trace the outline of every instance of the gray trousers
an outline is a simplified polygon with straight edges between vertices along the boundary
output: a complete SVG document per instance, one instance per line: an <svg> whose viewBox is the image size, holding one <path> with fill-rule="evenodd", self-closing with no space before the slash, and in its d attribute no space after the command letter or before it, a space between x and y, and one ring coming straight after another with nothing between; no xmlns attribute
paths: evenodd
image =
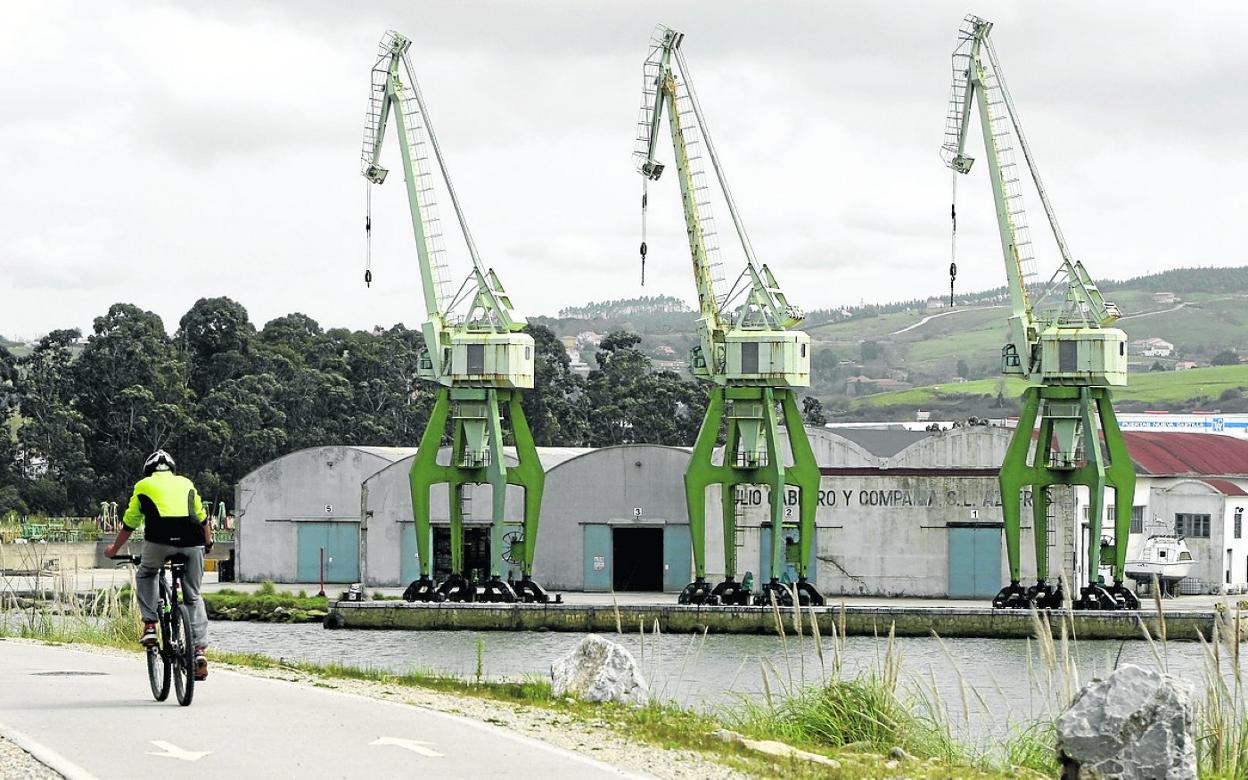
<svg viewBox="0 0 1248 780"><path fill-rule="evenodd" d="M185 572L181 580L184 601L188 604L192 617L192 636L196 646L204 647L208 645L208 621L204 604L200 594L204 564L204 547L178 547L146 541L143 546L142 559L136 574L136 587L141 617L146 622L158 622L159 590L157 575L168 557L175 554L185 555L188 560Z"/></svg>

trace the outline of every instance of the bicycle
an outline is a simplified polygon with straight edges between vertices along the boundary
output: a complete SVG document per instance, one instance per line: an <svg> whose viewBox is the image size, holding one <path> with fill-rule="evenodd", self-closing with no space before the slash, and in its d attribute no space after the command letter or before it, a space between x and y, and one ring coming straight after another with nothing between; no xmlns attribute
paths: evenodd
<svg viewBox="0 0 1248 780"><path fill-rule="evenodd" d="M151 691L156 701L165 701L169 695L171 676L178 703L187 707L193 699L195 678L195 647L192 634L192 620L190 608L185 602L179 603L181 581L188 559L182 555L172 555L165 563L158 575L159 589L159 620L158 643L145 651ZM112 558L138 566L141 562L141 556L123 555Z"/></svg>

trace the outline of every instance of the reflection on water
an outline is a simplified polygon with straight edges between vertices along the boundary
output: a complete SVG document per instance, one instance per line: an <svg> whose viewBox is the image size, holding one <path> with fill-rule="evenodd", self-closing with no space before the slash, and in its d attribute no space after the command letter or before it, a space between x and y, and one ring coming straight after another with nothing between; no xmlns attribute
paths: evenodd
<svg viewBox="0 0 1248 780"><path fill-rule="evenodd" d="M548 674L551 662L574 646L585 634L529 632L326 630L315 624L296 625L212 622L213 644L217 648L319 663L333 662L403 672L418 669L470 677L475 674L478 638L483 642L483 672L493 678ZM1044 690L1050 685L1035 642L1009 639L973 639L897 638L903 684L928 699L940 701L964 733L983 734L1003 729L1008 722L1023 723L1050 712ZM825 679L813 640L745 635L645 635L635 633L612 637L628 647L641 664L656 697L692 707L729 707L742 697L762 699L764 667L773 692ZM1136 663L1149 669L1159 666L1148 643L1141 641L1086 641L1078 643L1073 653L1082 681L1107 674L1118 663ZM843 675L851 676L877 669L887 651L887 640L853 636L846 641L842 657ZM1166 650L1169 671L1199 686L1202 682L1202 646L1192 642L1171 642ZM824 640L826 675L832 674L829 642Z"/></svg>

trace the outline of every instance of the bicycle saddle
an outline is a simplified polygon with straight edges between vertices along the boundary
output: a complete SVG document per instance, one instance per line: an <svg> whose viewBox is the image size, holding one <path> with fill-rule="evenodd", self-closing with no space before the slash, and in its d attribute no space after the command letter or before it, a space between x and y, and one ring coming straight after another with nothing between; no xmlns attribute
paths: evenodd
<svg viewBox="0 0 1248 780"><path fill-rule="evenodd" d="M172 567L180 570L184 570L189 560L187 556L183 554L173 554L167 559Z"/></svg>

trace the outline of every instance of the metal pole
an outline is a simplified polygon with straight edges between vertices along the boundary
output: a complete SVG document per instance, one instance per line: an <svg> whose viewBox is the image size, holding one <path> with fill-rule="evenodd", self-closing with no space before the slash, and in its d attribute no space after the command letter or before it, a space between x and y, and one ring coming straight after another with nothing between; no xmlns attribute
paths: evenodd
<svg viewBox="0 0 1248 780"><path fill-rule="evenodd" d="M325 597L326 594L324 586L325 582L325 547L320 547L320 589L318 593L318 597Z"/></svg>

